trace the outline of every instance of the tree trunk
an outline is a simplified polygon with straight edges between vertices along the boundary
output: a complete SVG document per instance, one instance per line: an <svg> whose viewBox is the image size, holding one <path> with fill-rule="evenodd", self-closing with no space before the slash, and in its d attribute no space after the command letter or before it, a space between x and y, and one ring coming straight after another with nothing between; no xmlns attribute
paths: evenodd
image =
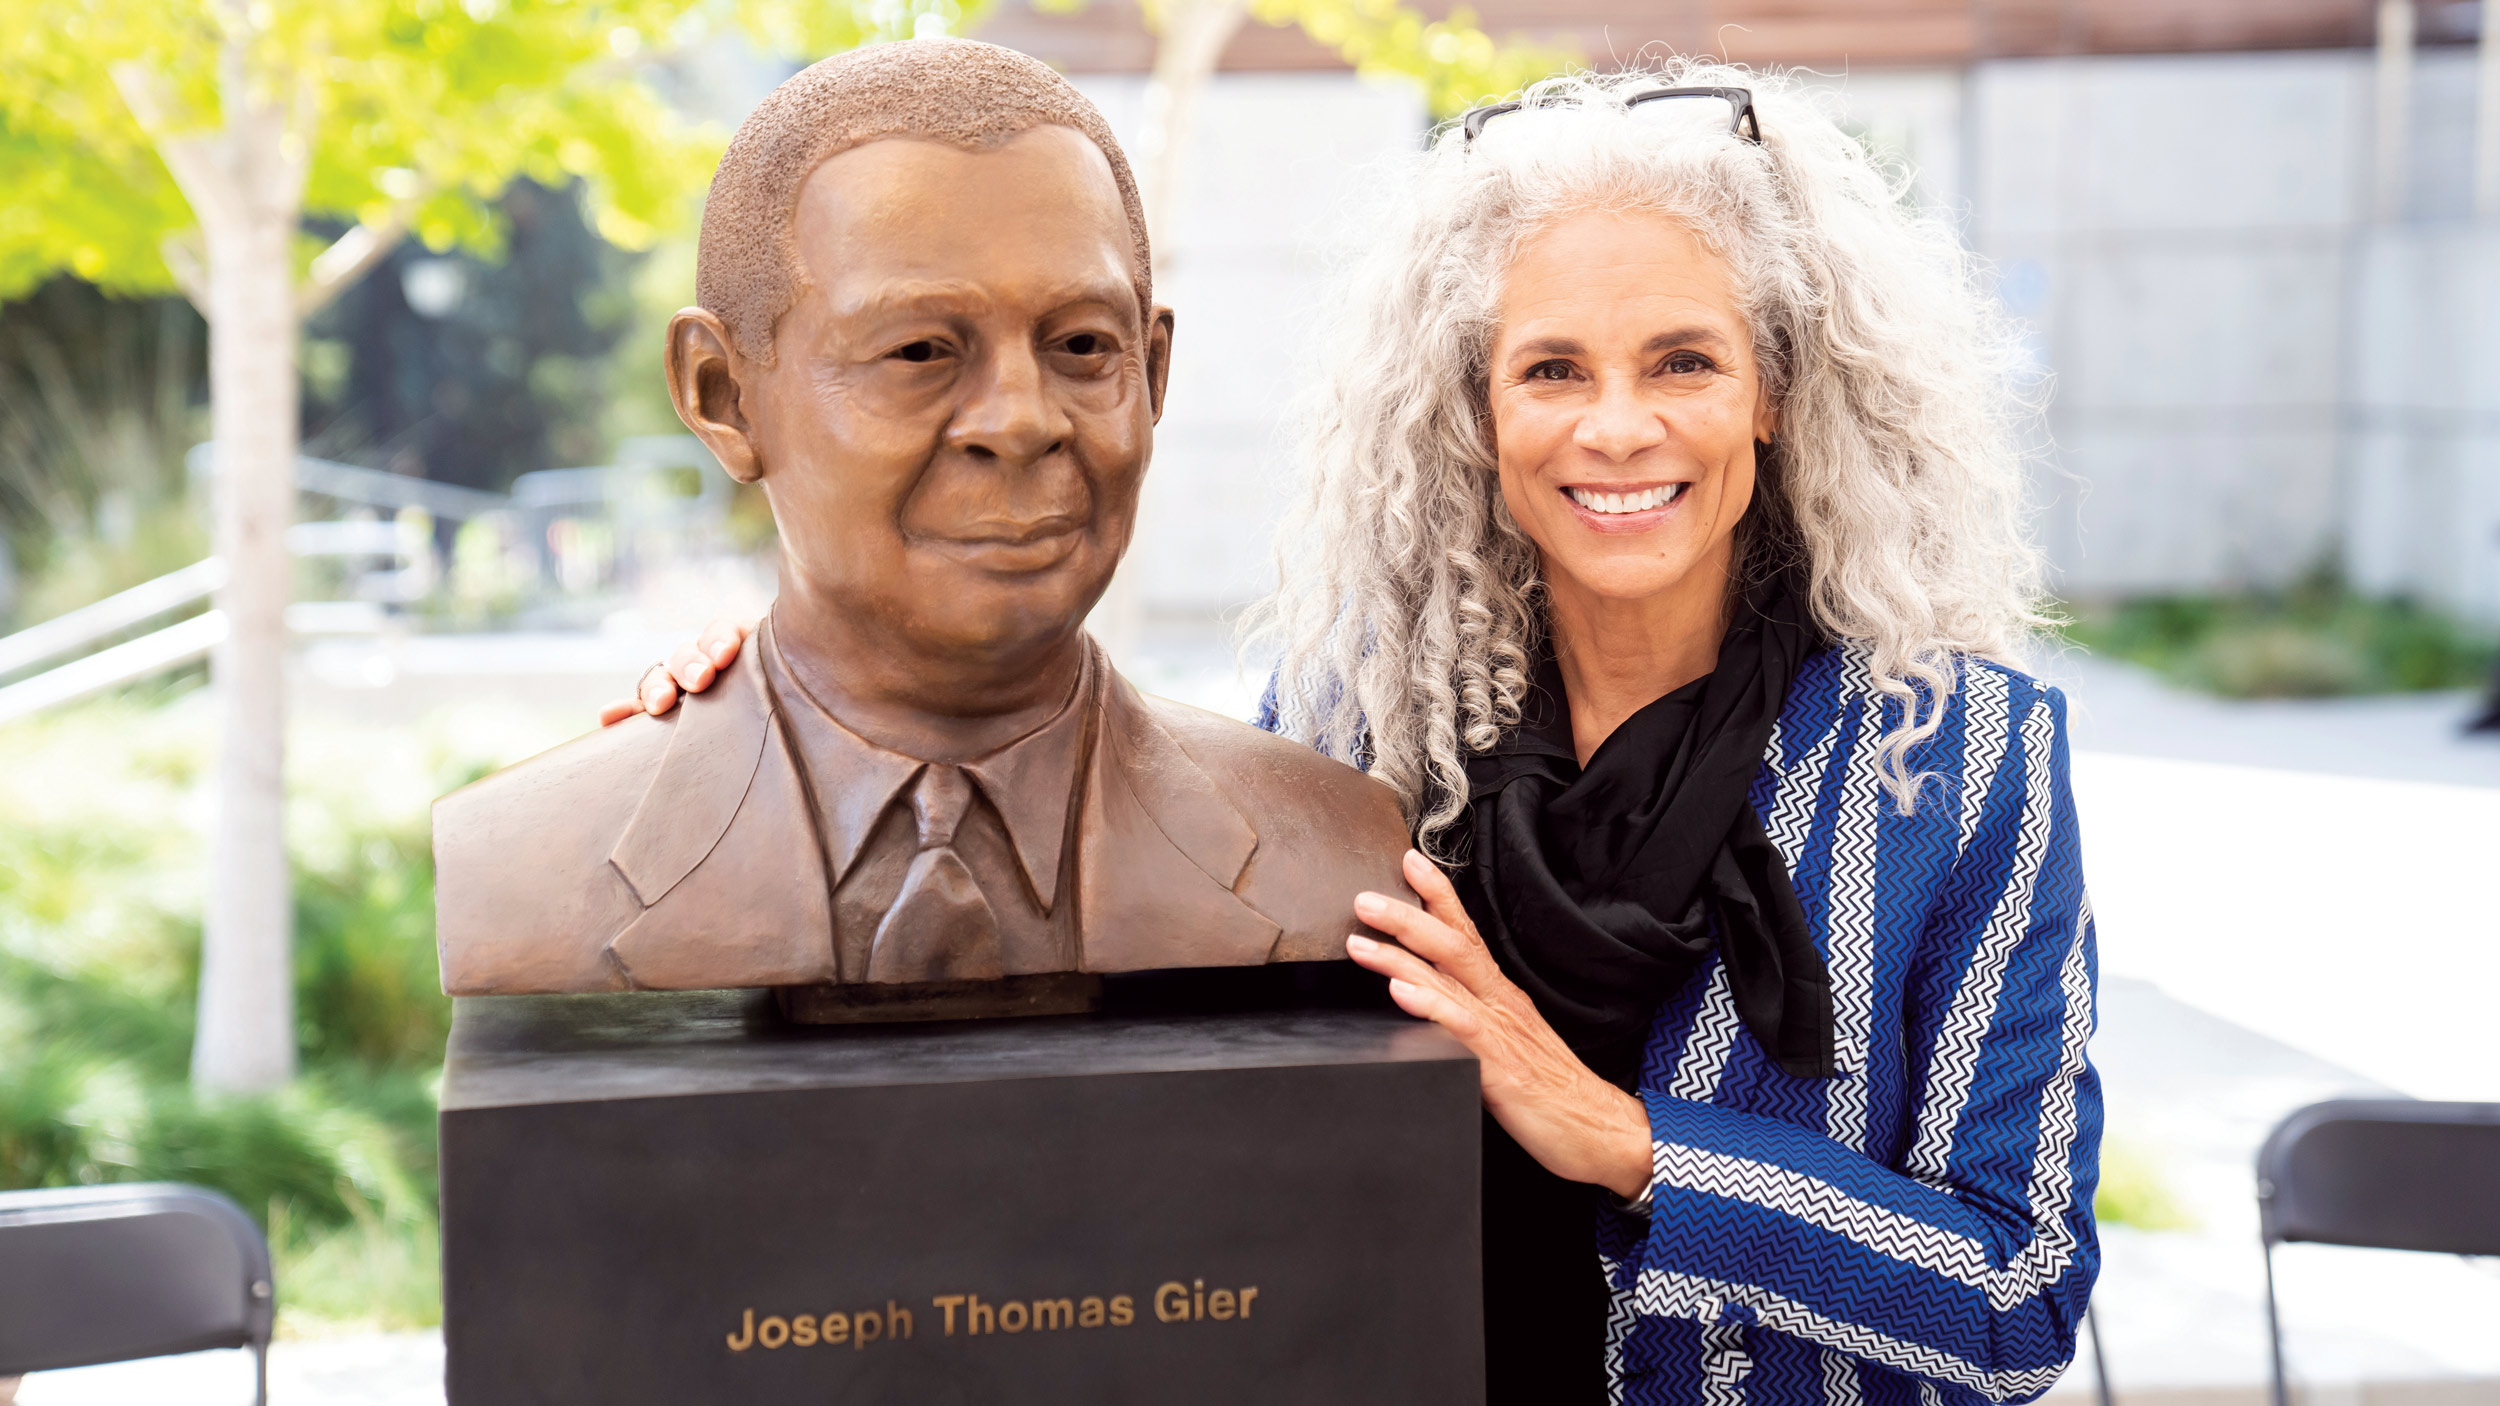
<svg viewBox="0 0 2500 1406"><path fill-rule="evenodd" d="M1201 98L1225 49L1246 18L1248 0L1166 0L1160 7L1161 23L1153 69L1144 96L1137 173L1159 274L1168 270L1178 249L1174 246L1178 193Z"/></svg>
<svg viewBox="0 0 2500 1406"><path fill-rule="evenodd" d="M287 112L265 96L256 95L248 48L248 12L237 6L220 76L223 117L217 129L184 136L158 136L158 148L199 221L205 251L215 472L213 494L213 548L228 564L228 584L217 595L229 623L227 638L210 659L221 718L209 886L192 1076L200 1086L226 1091L261 1091L287 1082L295 1072L291 928L292 898L284 834L285 611L290 592L290 559L284 542L295 512L294 464L299 433L296 353L299 339L292 251L306 175L302 141L290 132ZM144 78L123 82L138 109ZM259 94L288 91L284 82L259 86Z"/></svg>
<svg viewBox="0 0 2500 1406"><path fill-rule="evenodd" d="M1179 186L1201 96L1229 42L1246 18L1248 0L1166 0L1154 11L1159 19L1156 58L1143 101L1143 125L1137 140L1135 173L1147 221L1158 282L1176 266ZM1129 665L1142 645L1144 614L1133 556L1124 560L1087 623L1117 664Z"/></svg>

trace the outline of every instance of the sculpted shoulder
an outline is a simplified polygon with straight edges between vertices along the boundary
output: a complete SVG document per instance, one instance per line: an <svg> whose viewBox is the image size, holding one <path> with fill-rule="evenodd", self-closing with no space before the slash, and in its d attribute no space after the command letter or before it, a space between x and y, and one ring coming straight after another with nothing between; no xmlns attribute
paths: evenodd
<svg viewBox="0 0 2500 1406"><path fill-rule="evenodd" d="M637 717L558 746L438 799L433 811L438 941L445 989L455 996L503 991L621 990L623 982L603 955L604 944L638 914L639 904L608 861L668 751L676 722Z"/></svg>
<svg viewBox="0 0 2500 1406"><path fill-rule="evenodd" d="M1283 928L1272 961L1341 959L1346 936L1358 926L1352 915L1352 895L1367 888L1412 900L1399 871L1412 835L1393 791L1352 767L1243 722L1163 698L1147 698L1154 716L1208 774L1258 834L1258 844L1237 891Z"/></svg>

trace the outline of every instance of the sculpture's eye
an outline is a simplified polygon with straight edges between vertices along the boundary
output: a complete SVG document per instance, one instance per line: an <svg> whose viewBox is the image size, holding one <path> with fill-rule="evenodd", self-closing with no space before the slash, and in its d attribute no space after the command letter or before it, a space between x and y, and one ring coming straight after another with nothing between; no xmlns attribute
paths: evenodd
<svg viewBox="0 0 2500 1406"><path fill-rule="evenodd" d="M1091 333L1080 333L1068 339L1065 345L1070 352L1079 356L1092 356L1108 350L1108 340L1098 335Z"/></svg>
<svg viewBox="0 0 2500 1406"><path fill-rule="evenodd" d="M895 350L891 355L897 359L914 363L924 363L934 360L938 354L938 346L932 341L924 339L907 344Z"/></svg>

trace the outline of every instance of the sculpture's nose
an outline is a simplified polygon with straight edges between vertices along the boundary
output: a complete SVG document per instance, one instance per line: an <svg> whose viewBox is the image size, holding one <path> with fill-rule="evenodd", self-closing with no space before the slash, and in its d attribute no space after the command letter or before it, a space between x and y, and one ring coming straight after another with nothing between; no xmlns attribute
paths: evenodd
<svg viewBox="0 0 2500 1406"><path fill-rule="evenodd" d="M1020 341L995 346L980 367L947 433L947 446L974 458L994 461L1007 468L1024 468L1067 448L1073 429L1071 418L1056 395L1033 345Z"/></svg>

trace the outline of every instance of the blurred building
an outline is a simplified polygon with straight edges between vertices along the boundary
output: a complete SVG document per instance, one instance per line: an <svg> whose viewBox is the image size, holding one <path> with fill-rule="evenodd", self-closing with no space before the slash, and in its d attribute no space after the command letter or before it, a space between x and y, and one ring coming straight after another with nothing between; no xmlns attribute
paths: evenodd
<svg viewBox="0 0 2500 1406"><path fill-rule="evenodd" d="M1473 6L1487 30L1571 45L1601 68L1671 49L1805 68L1838 93L1869 142L1914 166L1920 198L1953 215L1995 267L2006 305L2034 328L2037 365L2055 380L2039 494L2060 589L2076 597L2269 585L2338 564L2364 589L2414 594L2500 621L2500 363L2500 250L2490 211L2500 200L2500 125L2479 67L2480 5L2339 0L1486 0ZM1207 100L1166 246L1165 294L1181 313L1174 388L1139 541L1136 587L1150 616L1202 615L1246 601L1267 579L1268 528L1291 488L1280 444L1286 398L1310 364L1302 352L1367 161L1415 147L1429 123L1414 96L1363 82L1300 32L1249 25L1231 42ZM1054 61L1094 95L1124 134L1135 132L1153 43L1131 2L1099 0L1070 15L1006 5L978 32Z"/></svg>

